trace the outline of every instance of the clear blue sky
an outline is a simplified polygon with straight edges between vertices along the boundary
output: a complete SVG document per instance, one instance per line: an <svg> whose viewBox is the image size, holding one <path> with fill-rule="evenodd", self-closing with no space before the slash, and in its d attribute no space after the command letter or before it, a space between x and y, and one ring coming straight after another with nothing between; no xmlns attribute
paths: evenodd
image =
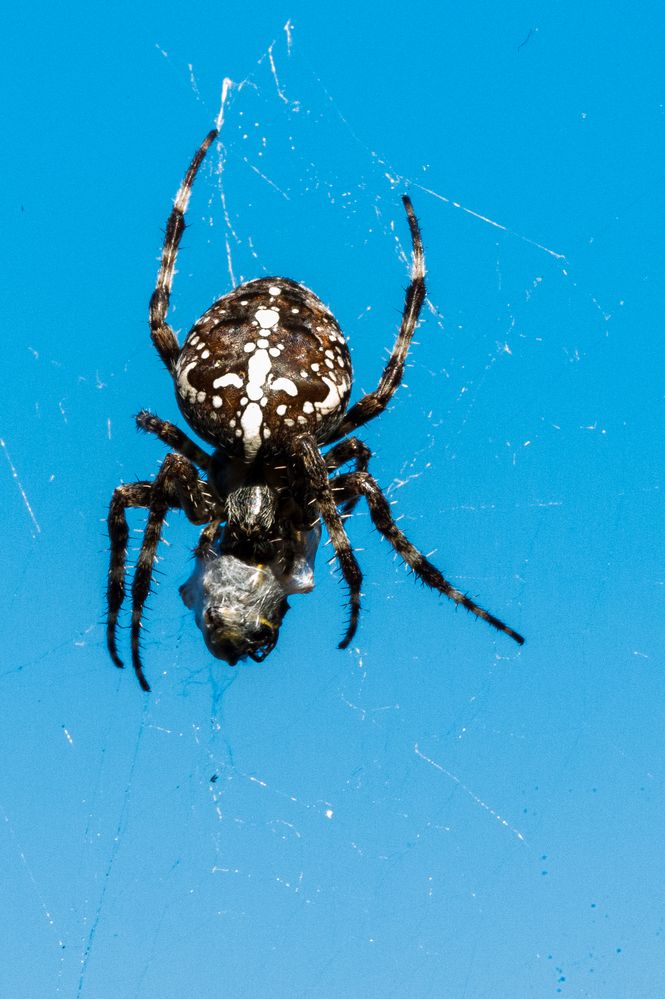
<svg viewBox="0 0 665 999"><path fill-rule="evenodd" d="M63 10L27 2L7 13L3 62L3 340L0 487L3 515L0 830L2 869L0 994L9 997L240 997L530 999L557 995L606 999L663 997L664 829L663 248L665 94L662 10L573 3L370 5L75 3ZM188 159L219 113L223 79L231 79L222 133L197 182L175 283L172 322L182 333L235 280L280 273L308 284L331 306L351 341L358 391L373 388L397 326L407 274L408 235L399 196L409 189L424 231L430 296L406 380L391 409L364 434L402 526L457 584L527 637L523 650L418 585L395 561L361 509L350 528L366 573L365 610L353 650L336 650L344 620L343 592L320 552L315 593L293 600L278 649L265 663L231 670L210 659L176 588L187 578L197 531L171 514L159 588L150 601L144 654L152 695L110 664L103 643L107 503L117 483L154 475L165 449L134 431L132 415L144 407L178 419L172 386L150 344L146 320L164 222Z"/></svg>

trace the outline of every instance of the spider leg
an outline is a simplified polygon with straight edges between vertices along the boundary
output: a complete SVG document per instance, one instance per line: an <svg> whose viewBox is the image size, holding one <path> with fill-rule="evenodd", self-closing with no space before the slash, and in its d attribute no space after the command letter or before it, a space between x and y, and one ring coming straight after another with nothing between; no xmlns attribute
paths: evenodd
<svg viewBox="0 0 665 999"><path fill-rule="evenodd" d="M193 554L195 558L208 561L216 557L217 554L213 547L217 537L222 521L221 519L215 519L205 526L202 531L198 542Z"/></svg>
<svg viewBox="0 0 665 999"><path fill-rule="evenodd" d="M324 457L327 469L329 473L337 469L348 462L354 461L356 471L367 471L371 453L370 449L359 439L354 437L341 441L329 450ZM341 508L341 514L343 518L350 515L360 499L360 494L349 499L345 500Z"/></svg>
<svg viewBox="0 0 665 999"><path fill-rule="evenodd" d="M122 668L123 664L117 652L116 630L119 613L125 594L125 571L128 529L125 511L128 507L148 507L150 503L151 482L138 482L117 487L111 500L108 517L108 528L111 550L107 588L107 604L108 608L107 629L107 646L112 660L117 667Z"/></svg>
<svg viewBox="0 0 665 999"><path fill-rule="evenodd" d="M325 464L328 472L334 471L348 462L354 461L358 471L366 470L371 456L371 452L368 446L359 439L354 437L339 442L324 455Z"/></svg>
<svg viewBox="0 0 665 999"><path fill-rule="evenodd" d="M192 464L205 471L209 469L211 461L211 457L175 425L158 417L146 410L141 410L136 417L136 424L139 429L155 435L170 448L187 458Z"/></svg>
<svg viewBox="0 0 665 999"><path fill-rule="evenodd" d="M123 664L117 652L116 637L117 619L125 594L124 578L128 532L125 511L127 507L148 507L149 513L132 585L132 614L131 637L133 665L141 687L146 691L150 689L143 673L140 657L139 640L143 607L150 589L153 568L164 519L169 508L181 508L192 523L203 524L211 520L217 511L207 484L201 480L192 464L179 454L168 454L165 459L154 483L143 482L119 487L115 490L110 506L108 523L111 542L111 559L109 571L108 594L109 615L107 629L107 644L114 664L122 669Z"/></svg>
<svg viewBox="0 0 665 999"><path fill-rule="evenodd" d="M209 147L219 132L213 129L206 137L194 156L176 196L173 208L167 223L160 265L155 290L152 295L149 310L149 318L152 341L167 369L173 374L180 350L175 334L166 321L177 254L181 238L185 228L184 216L186 211L195 177Z"/></svg>
<svg viewBox="0 0 665 999"><path fill-rule="evenodd" d="M140 685L146 692L150 689L143 672L140 654L140 633L143 608L151 587L152 573L164 519L169 508L181 508L191 522L195 524L203 524L210 520L214 514L212 497L205 482L201 480L192 464L179 454L168 454L165 459L151 488L150 510L134 575L132 590L131 644L133 665Z"/></svg>
<svg viewBox="0 0 665 999"><path fill-rule="evenodd" d="M390 543L403 560L425 584L443 594L489 624L496 629L505 633L521 646L524 642L524 638L496 617L479 606L463 593L448 582L437 568L420 553L397 526L390 512L390 506L374 478L367 472L362 471L338 476L332 479L331 485L344 498L362 495L366 498L372 520L376 528Z"/></svg>
<svg viewBox="0 0 665 999"><path fill-rule="evenodd" d="M347 648L357 630L360 606L362 574L345 530L332 493L325 460L321 454L314 438L306 434L293 440L295 456L300 460L308 487L311 491L327 529L344 577L349 589L350 618L344 636L339 644L339 648Z"/></svg>
<svg viewBox="0 0 665 999"><path fill-rule="evenodd" d="M426 294L425 281L425 260L420 229L409 197L405 195L403 199L411 234L413 251L413 261L410 285L407 289L400 328L397 338L376 390L364 396L349 410L330 440L334 441L352 432L383 412L401 382L408 351Z"/></svg>

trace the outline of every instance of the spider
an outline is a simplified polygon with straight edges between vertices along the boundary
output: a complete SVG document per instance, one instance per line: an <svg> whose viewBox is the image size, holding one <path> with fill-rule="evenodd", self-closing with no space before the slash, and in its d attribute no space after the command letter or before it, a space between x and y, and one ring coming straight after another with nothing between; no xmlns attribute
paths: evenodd
<svg viewBox="0 0 665 999"><path fill-rule="evenodd" d="M243 284L217 300L193 326L181 348L166 320L176 260L193 181L218 131L212 130L198 149L178 191L167 224L159 270L148 313L152 342L174 382L177 402L187 424L214 449L210 455L176 426L144 410L136 418L138 428L155 435L171 449L154 480L121 485L113 493L108 518L111 553L108 577L107 645L115 666L122 667L116 640L118 617L125 595L125 567L128 532L126 510L133 507L147 508L148 516L132 584L131 661L142 689L150 690L142 668L140 642L142 618L166 511L180 508L194 525L204 525L195 553L194 572L180 590L183 601L193 611L210 653L232 665L246 658L261 662L275 646L290 594L310 592L314 585L314 561L324 522L349 591L349 619L339 647L346 648L357 631L362 575L343 523L362 497L367 501L372 522L419 579L522 645L524 638L457 589L412 544L394 522L387 499L368 470L370 451L353 433L384 410L400 384L407 354L425 296L425 265L421 234L409 196L402 197L410 231L413 261L399 332L377 388L348 408L353 372L346 340L330 310L305 286L283 277L260 278Z"/></svg>

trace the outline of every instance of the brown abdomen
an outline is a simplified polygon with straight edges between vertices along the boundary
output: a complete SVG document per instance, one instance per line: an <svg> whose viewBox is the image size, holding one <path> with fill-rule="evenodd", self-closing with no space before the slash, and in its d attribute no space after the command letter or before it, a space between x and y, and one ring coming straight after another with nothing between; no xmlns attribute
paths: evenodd
<svg viewBox="0 0 665 999"><path fill-rule="evenodd" d="M284 278L263 278L246 283L218 300L198 321L188 335L177 362L176 383L179 404L185 418L201 437L230 454L251 462L260 450L279 450L281 440L306 431L323 443L336 427L347 408L352 380L351 359L346 341L332 314L308 288Z"/></svg>

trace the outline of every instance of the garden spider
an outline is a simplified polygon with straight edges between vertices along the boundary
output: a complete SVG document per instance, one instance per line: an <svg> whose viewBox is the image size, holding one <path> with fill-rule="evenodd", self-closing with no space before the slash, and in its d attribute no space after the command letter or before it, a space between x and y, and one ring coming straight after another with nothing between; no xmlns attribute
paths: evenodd
<svg viewBox="0 0 665 999"><path fill-rule="evenodd" d="M425 265L420 231L409 197L403 197L413 248L413 266L398 336L376 390L364 396L347 411L353 379L348 345L333 315L308 288L284 277L262 278L245 283L216 301L195 324L181 347L166 320L178 247L185 227L184 217L197 171L218 131L212 130L198 149L184 178L168 220L156 286L149 305L152 342L173 379L179 408L190 427L215 449L209 454L177 427L143 410L136 419L139 428L155 435L171 449L154 480L121 485L113 493L108 518L111 552L108 579L108 649L116 666L123 667L117 650L116 627L124 598L128 507L148 508L148 517L132 584L131 646L133 666L142 689L150 690L142 668L140 649L141 622L165 515L170 508L181 509L193 524L205 525L195 552L195 570L180 592L186 605L193 610L211 654L233 665L247 657L261 662L276 645L289 594L309 592L314 586L313 565L324 522L349 591L349 620L339 648L348 647L358 626L362 574L342 522L362 496L367 501L372 522L419 579L521 644L523 638L456 588L412 545L393 520L387 500L368 470L370 451L353 433L384 410L401 382L406 357L425 296ZM338 471L350 463L354 471Z"/></svg>

